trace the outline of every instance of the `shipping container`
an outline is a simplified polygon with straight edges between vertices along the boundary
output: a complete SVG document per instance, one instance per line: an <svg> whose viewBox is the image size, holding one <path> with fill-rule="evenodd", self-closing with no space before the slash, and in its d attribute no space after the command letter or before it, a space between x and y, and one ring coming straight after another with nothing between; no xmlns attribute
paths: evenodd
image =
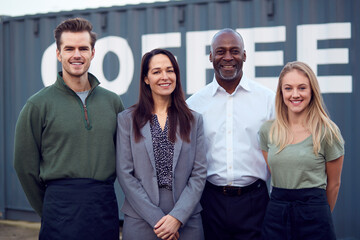
<svg viewBox="0 0 360 240"><path fill-rule="evenodd" d="M360 113L359 109L360 97L360 69L357 65L360 61L360 1L353 0L187 0L135 5L61 12L15 17L0 16L0 173L0 218L7 219L39 220L27 201L13 168L14 129L19 112L29 97L44 87L53 83L61 67L56 58L53 30L62 21L71 17L82 17L91 21L98 36L95 57L89 70L98 77L102 86L120 94L126 108L137 102L138 93L141 55L156 47L166 48L175 54L181 68L182 84L187 97L213 80L213 69L208 59L210 41L215 32L223 28L236 29L244 38L247 55L244 71L246 75L274 90L283 65L290 61L298 60L307 62L317 74L324 99L331 117L341 130L346 143L342 182L337 204L333 213L333 217L338 239L360 239L360 173L360 160L355 150L360 148ZM123 202L123 194L116 184L119 204Z"/></svg>

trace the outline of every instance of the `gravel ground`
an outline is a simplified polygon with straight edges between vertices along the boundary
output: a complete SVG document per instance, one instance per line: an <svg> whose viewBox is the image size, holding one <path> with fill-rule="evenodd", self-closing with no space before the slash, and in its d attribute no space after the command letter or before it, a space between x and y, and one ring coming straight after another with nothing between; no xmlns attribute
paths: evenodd
<svg viewBox="0 0 360 240"><path fill-rule="evenodd" d="M0 221L0 240L37 240L40 227L40 223L35 223L16 221Z"/></svg>
<svg viewBox="0 0 360 240"><path fill-rule="evenodd" d="M38 240L38 235L40 228L40 223L18 221L0 220L0 240ZM120 236L119 240L121 240L121 233L120 234ZM120 233L121 232L121 228L120 227Z"/></svg>

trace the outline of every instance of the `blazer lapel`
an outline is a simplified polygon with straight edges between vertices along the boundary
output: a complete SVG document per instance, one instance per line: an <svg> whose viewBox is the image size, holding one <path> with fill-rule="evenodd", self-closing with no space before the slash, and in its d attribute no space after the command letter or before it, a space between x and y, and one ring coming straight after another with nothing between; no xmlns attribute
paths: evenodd
<svg viewBox="0 0 360 240"><path fill-rule="evenodd" d="M149 157L152 165L155 171L156 171L155 159L153 149L151 132L150 128L150 124L148 121L141 130L141 132L144 137L144 143ZM179 134L178 133L180 131L177 131L177 138L175 143L174 146L173 166L173 171L175 171L175 168L177 164L181 149L183 142Z"/></svg>
<svg viewBox="0 0 360 240"><path fill-rule="evenodd" d="M144 138L143 140L149 157L152 165L154 169L156 171L155 160L153 149L152 138L151 134L150 125L149 121L148 121L141 130L141 132Z"/></svg>
<svg viewBox="0 0 360 240"><path fill-rule="evenodd" d="M176 141L174 145L174 149L173 164L173 172L175 172L175 168L177 164L179 157L183 141L182 140L179 134L178 133L180 131L177 131L177 135L176 134L177 138Z"/></svg>

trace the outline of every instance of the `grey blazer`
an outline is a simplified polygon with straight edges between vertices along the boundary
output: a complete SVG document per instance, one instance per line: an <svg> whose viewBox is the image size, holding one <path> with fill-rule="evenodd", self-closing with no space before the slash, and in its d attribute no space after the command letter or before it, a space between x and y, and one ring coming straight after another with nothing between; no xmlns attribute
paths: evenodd
<svg viewBox="0 0 360 240"><path fill-rule="evenodd" d="M118 180L125 195L125 200L121 210L125 214L131 217L143 219L153 227L165 215L159 207L159 194L150 126L149 121L141 130L143 137L139 142L135 142L135 138L133 132L132 110L128 109L118 114L117 121L118 125L117 130L116 153L116 167ZM174 147L173 170L173 198L175 205L169 214L179 220L184 225L191 216L200 212L202 209L199 203L205 183L207 171L203 124L202 116L194 111L193 113L195 120L190 133L190 143L181 140L178 134Z"/></svg>

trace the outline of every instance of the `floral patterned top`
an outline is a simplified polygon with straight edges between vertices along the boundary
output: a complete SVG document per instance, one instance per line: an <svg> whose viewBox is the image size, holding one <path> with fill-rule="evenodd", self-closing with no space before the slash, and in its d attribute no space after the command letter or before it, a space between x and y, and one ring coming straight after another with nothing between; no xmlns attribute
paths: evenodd
<svg viewBox="0 0 360 240"><path fill-rule="evenodd" d="M165 124L164 130L161 129L157 116L153 114L150 126L154 153L158 184L159 188L164 188L172 191L173 162L174 150L174 143L171 142L168 137L168 117Z"/></svg>

